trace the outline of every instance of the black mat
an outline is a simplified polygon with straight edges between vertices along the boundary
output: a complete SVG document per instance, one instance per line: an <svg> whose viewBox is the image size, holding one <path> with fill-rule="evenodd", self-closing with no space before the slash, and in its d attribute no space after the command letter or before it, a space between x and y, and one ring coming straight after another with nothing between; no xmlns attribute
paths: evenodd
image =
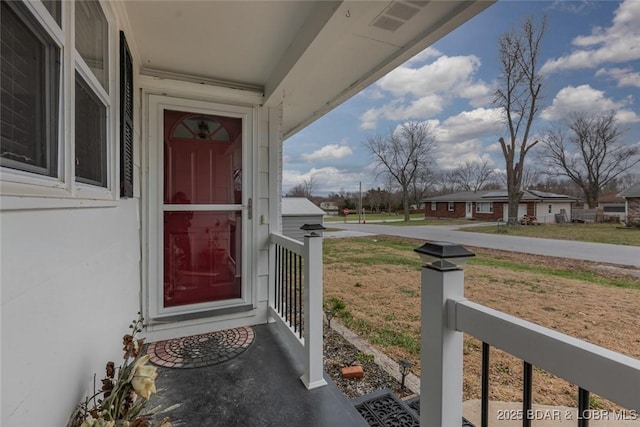
<svg viewBox="0 0 640 427"><path fill-rule="evenodd" d="M390 389L383 389L352 400L354 406L371 427L419 427L420 409L420 397L418 396L403 402ZM476 427L463 417L461 427Z"/></svg>

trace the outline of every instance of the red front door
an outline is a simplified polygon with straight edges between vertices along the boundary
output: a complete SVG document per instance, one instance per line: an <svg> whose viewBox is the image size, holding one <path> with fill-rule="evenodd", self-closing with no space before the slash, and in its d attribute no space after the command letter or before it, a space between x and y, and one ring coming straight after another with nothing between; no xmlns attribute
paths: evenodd
<svg viewBox="0 0 640 427"><path fill-rule="evenodd" d="M163 238L163 307L173 307L241 298L242 224L242 119L238 118L165 110L164 115Z"/></svg>

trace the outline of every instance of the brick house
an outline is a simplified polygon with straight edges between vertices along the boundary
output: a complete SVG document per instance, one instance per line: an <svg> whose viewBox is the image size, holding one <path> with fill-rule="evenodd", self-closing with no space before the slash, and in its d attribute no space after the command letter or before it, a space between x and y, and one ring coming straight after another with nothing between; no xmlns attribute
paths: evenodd
<svg viewBox="0 0 640 427"><path fill-rule="evenodd" d="M426 218L463 218L484 221L495 221L501 219L508 220L508 198L506 190L482 190L477 192L470 191L453 193L424 199ZM566 219L571 218L571 208L576 199L566 195L545 192L534 190L525 190L518 211L518 218L525 215L537 217L540 222L547 223L556 222L556 216L566 212Z"/></svg>
<svg viewBox="0 0 640 427"><path fill-rule="evenodd" d="M618 195L625 199L625 210L626 224L629 226L640 226L640 183L636 183L636 184L625 190Z"/></svg>

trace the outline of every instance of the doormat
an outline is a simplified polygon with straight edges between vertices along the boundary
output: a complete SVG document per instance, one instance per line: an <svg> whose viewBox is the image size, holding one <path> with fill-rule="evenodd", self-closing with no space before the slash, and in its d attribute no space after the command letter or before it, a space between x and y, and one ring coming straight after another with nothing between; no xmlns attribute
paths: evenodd
<svg viewBox="0 0 640 427"><path fill-rule="evenodd" d="M397 397L393 391L389 389L382 389L354 399L351 402L370 427L419 427L420 411L420 395L405 401ZM475 426L462 416L461 427L473 427Z"/></svg>
<svg viewBox="0 0 640 427"><path fill-rule="evenodd" d="M194 368L210 366L227 361L243 353L254 341L254 331L250 326L237 328L155 342L149 344L147 350L151 362L159 366L170 368Z"/></svg>

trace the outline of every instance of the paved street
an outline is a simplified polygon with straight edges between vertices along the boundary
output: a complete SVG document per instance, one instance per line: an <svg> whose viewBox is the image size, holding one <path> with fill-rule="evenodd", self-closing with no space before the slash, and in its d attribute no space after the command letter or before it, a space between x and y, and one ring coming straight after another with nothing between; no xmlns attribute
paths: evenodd
<svg viewBox="0 0 640 427"><path fill-rule="evenodd" d="M595 243L500 235L467 232L454 230L455 226L395 226L372 223L360 224L331 222L324 225L329 227L354 232L358 235L382 234L436 241L445 241L464 245L526 253L585 260L640 267L640 247ZM328 238L332 233L326 233ZM337 232L338 236L343 232Z"/></svg>

